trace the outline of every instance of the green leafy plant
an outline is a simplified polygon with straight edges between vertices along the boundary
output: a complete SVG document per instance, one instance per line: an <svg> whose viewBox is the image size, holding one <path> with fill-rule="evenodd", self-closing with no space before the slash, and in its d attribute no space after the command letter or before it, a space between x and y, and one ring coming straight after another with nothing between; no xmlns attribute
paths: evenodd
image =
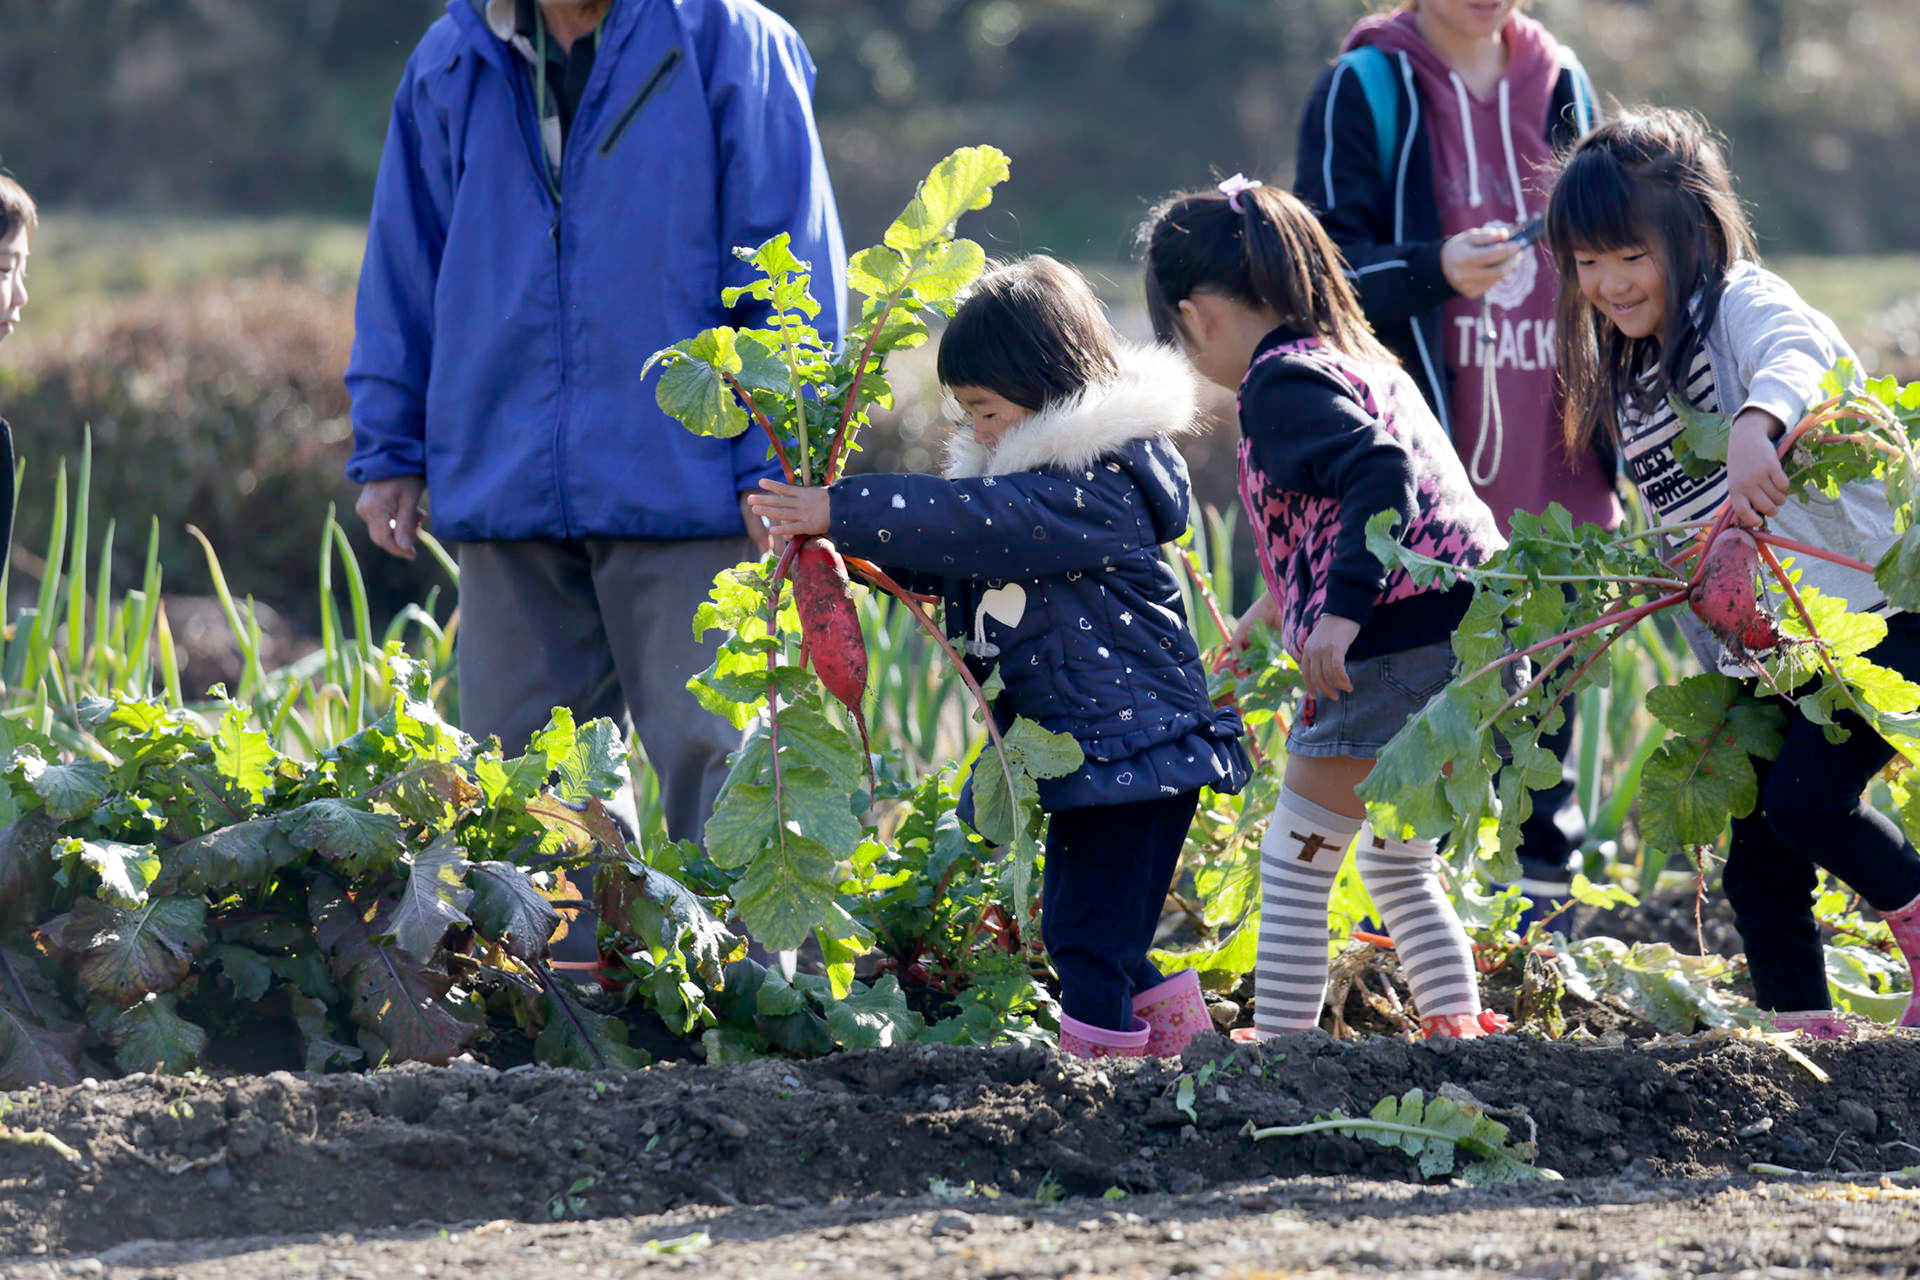
<svg viewBox="0 0 1920 1280"><path fill-rule="evenodd" d="M843 991L851 959L873 947L873 935L842 904L843 868L854 862L866 839L863 818L873 798L872 759L835 723L828 699L843 702L867 744L863 699L868 664L852 598L834 579L839 553L816 554L824 539L792 540L775 565L743 565L720 576L694 628L727 632L714 666L691 685L709 708L749 730L706 830L710 856L730 880L732 896L747 927L769 948L796 948L811 932L837 969ZM810 267L793 257L786 235L738 252L763 278L723 295L729 307L751 297L772 308L766 328L713 328L658 353L660 406L696 433L729 438L758 427L792 483L829 483L837 477L873 407L891 404L885 357L928 340L927 316L949 315L986 260L978 244L954 236L961 215L986 206L1008 171L1005 155L988 146L959 149L936 166L881 243L852 257L849 283L866 300L837 353L811 325L820 308L809 292ZM973 770L973 826L991 843L1008 851L1004 883L1018 937L1031 934L1036 779L1072 773L1083 761L1073 738L1018 719L1002 734L989 706L996 681L979 682L914 596L879 567L855 559L845 567L894 598L934 642L973 696L992 747L986 767ZM788 641L798 622L805 638L795 660Z"/></svg>
<svg viewBox="0 0 1920 1280"><path fill-rule="evenodd" d="M583 1067L633 1066L642 1061L619 1021L593 1011L543 963L570 892L562 873L592 862L683 928L719 932L697 902L633 860L601 802L628 783L623 740L609 721L577 726L560 710L524 755L510 760L445 723L429 702L427 672L394 644L382 655L392 710L308 763L281 753L245 707L231 702L211 725L153 698L89 696L76 712L93 754L64 759L49 739L14 719L0 719L9 754L0 801L0 895L12 939L0 952L0 1086L74 1082L103 1051L123 1070L189 1071L209 1041L202 1020L246 1010L257 1023L283 1022L304 1041L308 1068L453 1057L479 1036L491 1011L519 1021L546 1062Z"/></svg>
<svg viewBox="0 0 1920 1280"><path fill-rule="evenodd" d="M1731 819L1751 812L1758 788L1749 758L1770 759L1779 749L1785 698L1814 722L1831 726L1839 710L1855 710L1909 758L1920 754L1915 727L1920 687L1862 656L1885 635L1885 622L1798 586L1779 554L1819 557L1873 574L1889 601L1902 608L1920 607L1920 531L1911 523L1919 475L1912 433L1920 429L1920 383L1901 388L1886 378L1847 393L1850 368L1828 375L1832 395L1786 433L1779 446L1797 492L1835 493L1841 484L1872 481L1885 487L1901 537L1876 565L1760 532L1750 540L1780 618L1760 609L1749 573L1725 549L1742 550L1727 507L1714 520L1615 535L1588 524L1575 528L1563 508L1515 516L1507 549L1478 567L1458 571L1397 544L1388 512L1369 522L1369 546L1385 562L1431 585L1463 578L1475 586L1474 600L1453 641L1465 672L1390 741L1362 792L1377 823L1430 836L1451 832L1455 849L1478 851L1483 821L1498 817L1490 872L1496 879L1518 878L1514 853L1533 789L1558 779L1561 761L1539 744L1539 734L1560 722L1562 703L1588 682L1605 682L1607 649L1640 621L1688 605L1756 665L1760 688L1715 673L1648 691L1646 706L1668 733L1640 762L1641 836L1649 847L1675 852L1714 842ZM1682 453L1695 470L1724 458L1726 418L1687 411ZM1539 659L1531 681L1516 689L1502 676L1521 656ZM1679 553L1663 558L1663 538L1679 543Z"/></svg>
<svg viewBox="0 0 1920 1280"><path fill-rule="evenodd" d="M1459 1176L1475 1186L1561 1178L1559 1174L1532 1164L1537 1152L1532 1143L1508 1143L1508 1126L1488 1115L1479 1103L1445 1094L1428 1099L1422 1090L1414 1087L1398 1098L1390 1095L1381 1099L1365 1119L1334 1115L1301 1125L1255 1128L1250 1121L1243 1133L1255 1141L1331 1131L1366 1139L1415 1157L1423 1177Z"/></svg>

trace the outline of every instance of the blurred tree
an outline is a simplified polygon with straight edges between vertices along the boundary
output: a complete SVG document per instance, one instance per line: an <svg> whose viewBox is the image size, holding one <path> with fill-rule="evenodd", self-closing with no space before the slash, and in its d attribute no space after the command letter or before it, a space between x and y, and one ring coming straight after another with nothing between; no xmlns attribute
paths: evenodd
<svg viewBox="0 0 1920 1280"><path fill-rule="evenodd" d="M1359 0L772 0L806 35L821 71L817 101L853 242L875 236L907 185L953 145L989 139L1014 154L1017 179L984 228L1004 252L1047 247L1079 258L1112 260L1124 251L1130 225L1151 197L1235 169L1288 180L1298 108L1347 27L1367 6ZM408 53L445 0L317 0L266 5L237 0L0 0L0 161L54 204L240 212L293 210L357 215L366 207L393 87ZM1777 247L1821 252L1920 247L1920 152L1904 144L1920 106L1920 12L1910 0L1533 0L1532 10L1583 54L1604 92L1697 107L1730 137L1743 188Z"/></svg>

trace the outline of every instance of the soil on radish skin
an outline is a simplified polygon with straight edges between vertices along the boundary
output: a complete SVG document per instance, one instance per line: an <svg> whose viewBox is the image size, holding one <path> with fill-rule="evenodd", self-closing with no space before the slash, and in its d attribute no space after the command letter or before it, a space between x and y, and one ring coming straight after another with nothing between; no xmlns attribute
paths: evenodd
<svg viewBox="0 0 1920 1280"><path fill-rule="evenodd" d="M1595 1047L1516 1036L1418 1044L1382 1036L1341 1043L1316 1030L1252 1047L1208 1034L1180 1060L1067 1061L1042 1048L964 1049L918 1045L804 1061L768 1060L729 1066L666 1064L631 1073L417 1066L319 1077L282 1072L218 1080L146 1077L0 1096L0 1258L98 1252L132 1241L281 1236L479 1220L627 1216L710 1206L828 1207L845 1199L926 1194L932 1186L993 1188L1006 1198L1032 1197L1043 1185L1094 1198L1109 1190L1188 1195L1256 1179L1316 1174L1417 1181L1406 1155L1336 1133L1253 1142L1242 1127L1297 1123L1337 1110L1362 1115L1386 1094L1463 1087L1539 1144L1538 1164L1573 1178L1687 1178L1743 1173L1753 1160L1838 1172L1907 1167L1920 1140L1920 1033L1888 1033L1804 1050L1832 1077L1824 1084L1774 1044L1736 1038ZM80 1153L78 1165L18 1135L45 1130ZM1189 1116L1180 1107L1181 1074L1196 1074Z"/></svg>

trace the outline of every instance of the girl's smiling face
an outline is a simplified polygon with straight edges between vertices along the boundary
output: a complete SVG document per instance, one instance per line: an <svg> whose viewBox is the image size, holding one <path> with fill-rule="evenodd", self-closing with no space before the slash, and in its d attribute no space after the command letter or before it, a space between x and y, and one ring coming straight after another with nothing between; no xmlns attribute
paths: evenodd
<svg viewBox="0 0 1920 1280"><path fill-rule="evenodd" d="M1033 412L986 388L965 386L951 388L955 399L970 419L973 438L977 444L989 450L994 449L1007 432L1021 425Z"/></svg>
<svg viewBox="0 0 1920 1280"><path fill-rule="evenodd" d="M26 281L27 262L29 255L28 232L23 226L0 240L0 341L10 336L20 322L21 312L29 298Z"/></svg>
<svg viewBox="0 0 1920 1280"><path fill-rule="evenodd" d="M1666 272L1658 255L1646 245L1635 245L1606 250L1575 250L1574 259L1580 290L1592 306L1630 339L1658 338L1664 331L1667 288Z"/></svg>

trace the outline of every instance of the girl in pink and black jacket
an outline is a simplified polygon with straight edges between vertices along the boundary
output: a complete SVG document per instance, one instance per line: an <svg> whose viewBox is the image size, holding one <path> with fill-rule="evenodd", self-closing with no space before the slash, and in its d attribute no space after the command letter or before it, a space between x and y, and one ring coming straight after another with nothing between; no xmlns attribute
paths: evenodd
<svg viewBox="0 0 1920 1280"><path fill-rule="evenodd" d="M1403 543L1449 564L1475 565L1505 545L1491 512L1475 494L1450 443L1408 375L1370 332L1332 241L1303 202L1285 192L1235 177L1214 191L1178 196L1156 211L1143 234L1149 307L1160 338L1178 342L1202 376L1240 393L1240 483L1268 590L1241 621L1238 640L1259 622L1278 627L1306 682L1309 700L1291 730L1282 796L1262 843L1263 917L1256 966L1255 1027L1260 1035L1312 1027L1319 1019L1325 985L1328 901L1347 846L1359 834L1356 863L1395 940L1427 1034L1465 1037L1503 1028L1503 1019L1482 1012L1470 949L1454 910L1438 884L1435 843L1366 829L1356 792L1383 746L1452 676L1451 634L1466 611L1472 588L1421 585L1382 564L1366 547L1366 525L1378 512L1394 511Z"/></svg>
<svg viewBox="0 0 1920 1280"><path fill-rule="evenodd" d="M1545 248L1518 233L1544 210L1556 153L1570 148L1597 120L1595 93L1577 57L1515 0L1409 0L1356 22L1301 114L1295 192L1314 208L1345 258L1368 321L1413 377L1467 467L1469 478L1504 530L1514 511L1542 512L1557 501L1578 521L1614 527L1621 520L1610 441L1570 450L1560 438L1554 347L1555 272ZM1587 832L1569 758L1558 783L1535 793L1518 852L1534 919L1567 905L1570 879ZM1541 744L1567 760L1575 728L1572 709Z"/></svg>

